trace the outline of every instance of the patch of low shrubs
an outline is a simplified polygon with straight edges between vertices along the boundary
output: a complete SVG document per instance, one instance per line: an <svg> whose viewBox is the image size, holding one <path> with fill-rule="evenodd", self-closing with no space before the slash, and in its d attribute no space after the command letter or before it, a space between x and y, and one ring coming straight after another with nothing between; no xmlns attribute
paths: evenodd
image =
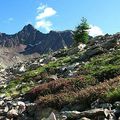
<svg viewBox="0 0 120 120"><path fill-rule="evenodd" d="M28 100L33 101L37 99L37 97L41 96L45 96L51 94L56 94L60 92L61 92L65 93L63 92L76 91L82 89L86 87L87 87L87 83L85 79L81 77L80 78L64 79L62 78L57 80L51 81L50 82L39 85L36 87L32 89L27 93L26 92L25 98Z"/></svg>
<svg viewBox="0 0 120 120"><path fill-rule="evenodd" d="M106 93L107 93L113 89L119 86L120 82L120 76L118 77L117 77L108 81L102 82L104 83L99 83L99 84L94 86L90 86L86 88L79 90L74 91L70 90L68 91L70 92L62 92L64 91L54 94L50 94L43 96L39 95L39 97L36 101L40 106L45 107L52 107L57 109L61 109L62 108L66 105L70 105L79 104L77 105L86 104L88 106L90 106L90 103L97 99L98 98L100 98L98 97L105 99L103 100L107 100Z"/></svg>

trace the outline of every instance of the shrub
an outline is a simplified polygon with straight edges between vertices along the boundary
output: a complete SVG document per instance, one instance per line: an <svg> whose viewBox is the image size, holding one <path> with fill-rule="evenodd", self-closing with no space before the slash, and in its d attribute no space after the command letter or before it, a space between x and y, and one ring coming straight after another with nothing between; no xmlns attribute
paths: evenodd
<svg viewBox="0 0 120 120"><path fill-rule="evenodd" d="M28 92L25 96L25 98L31 101L33 101L39 96L45 96L51 94L55 94L61 92L66 92L79 90L87 86L87 82L81 77L82 78L67 79L61 79L54 81L50 81L52 82L42 84L34 88Z"/></svg>
<svg viewBox="0 0 120 120"><path fill-rule="evenodd" d="M88 107L92 101L97 99L98 98L103 98L106 102L107 98L106 96L105 98L106 93L114 89L114 88L119 86L120 82L120 76L118 77L117 77L108 81L106 81L104 82L94 86L90 86L86 88L79 90L74 91L70 90L68 91L70 92L62 92L64 91L54 94L49 94L44 96L40 96L39 94L39 99L36 100L36 101L40 106L47 107L45 106L50 107L51 107L59 109L63 107L65 106L63 105L69 105L80 104L84 104L86 103Z"/></svg>

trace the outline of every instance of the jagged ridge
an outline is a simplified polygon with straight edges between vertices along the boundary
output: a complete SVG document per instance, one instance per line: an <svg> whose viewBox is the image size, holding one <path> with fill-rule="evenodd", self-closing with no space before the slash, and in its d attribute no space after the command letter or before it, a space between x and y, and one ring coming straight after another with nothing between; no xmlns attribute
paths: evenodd
<svg viewBox="0 0 120 120"><path fill-rule="evenodd" d="M48 32L50 33L44 34L34 28L32 25L28 24L19 32L15 34L11 35L6 35L8 34L2 33L0 35L0 45L3 47L9 47L16 48L16 52L20 52L24 54L40 53L41 54L46 53L50 50L56 51L57 50L66 47L64 46L71 47L69 46L73 43L72 36L72 31L69 30L61 32L52 31Z"/></svg>

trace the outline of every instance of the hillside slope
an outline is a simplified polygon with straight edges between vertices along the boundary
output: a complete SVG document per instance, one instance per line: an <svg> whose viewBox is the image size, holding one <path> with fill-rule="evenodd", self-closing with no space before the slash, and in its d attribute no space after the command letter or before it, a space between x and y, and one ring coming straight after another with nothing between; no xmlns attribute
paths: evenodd
<svg viewBox="0 0 120 120"><path fill-rule="evenodd" d="M109 120L109 116L106 115L106 108L110 116L111 114L110 109L113 109L112 113L116 118L112 120L118 119L119 115L119 102L115 103L120 99L120 48L119 39L110 38L106 40L102 38L101 42L98 40L91 40L86 47L82 49L78 46L74 46L67 49L63 49L58 51L40 56L28 61L14 65L14 66L6 69L7 75L9 79L2 81L1 80L0 91L1 98L4 103L10 101L11 106L15 105L14 110L18 110L16 106L20 100L27 108L22 112L17 115L18 120L21 119L34 120L40 120L45 117L49 117L50 113L53 112L52 115L62 120L63 114L69 120L77 120L83 117L87 117L93 120L99 120L97 119L103 120L107 116ZM106 36L102 37L105 38Z"/></svg>

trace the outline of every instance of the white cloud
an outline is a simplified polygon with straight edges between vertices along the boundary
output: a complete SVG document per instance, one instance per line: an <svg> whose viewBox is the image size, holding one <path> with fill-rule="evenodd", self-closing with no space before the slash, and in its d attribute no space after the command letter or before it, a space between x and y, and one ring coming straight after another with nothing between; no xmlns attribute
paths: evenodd
<svg viewBox="0 0 120 120"><path fill-rule="evenodd" d="M10 17L5 20L1 22L8 24L13 22L14 20L14 18Z"/></svg>
<svg viewBox="0 0 120 120"><path fill-rule="evenodd" d="M42 28L43 28L48 32L51 30L52 24L50 21L44 20L40 20L42 21L37 21L35 25L35 29L36 27L37 29L41 27Z"/></svg>
<svg viewBox="0 0 120 120"><path fill-rule="evenodd" d="M89 32L89 35L94 37L100 35L104 35L104 34L101 28L97 26L93 25L90 25L90 28L88 32Z"/></svg>
<svg viewBox="0 0 120 120"><path fill-rule="evenodd" d="M49 7L48 7L46 8L45 8L43 12L41 12L36 16L36 20L40 20L45 18L50 17L56 14L56 12L53 8Z"/></svg>
<svg viewBox="0 0 120 120"><path fill-rule="evenodd" d="M45 8L48 6L41 3L39 7L37 9L38 14L40 11L45 9Z"/></svg>
<svg viewBox="0 0 120 120"><path fill-rule="evenodd" d="M15 20L11 17L7 19L9 20L7 21L11 21Z"/></svg>
<svg viewBox="0 0 120 120"><path fill-rule="evenodd" d="M48 5L41 4L40 5L37 9L37 15L35 19L36 24L35 22L35 28L40 29L38 28L42 28L46 30L46 32L49 32L51 29L53 24L52 23L49 19L48 21L48 18L53 16L57 13L55 9L54 11L54 8L46 6Z"/></svg>

